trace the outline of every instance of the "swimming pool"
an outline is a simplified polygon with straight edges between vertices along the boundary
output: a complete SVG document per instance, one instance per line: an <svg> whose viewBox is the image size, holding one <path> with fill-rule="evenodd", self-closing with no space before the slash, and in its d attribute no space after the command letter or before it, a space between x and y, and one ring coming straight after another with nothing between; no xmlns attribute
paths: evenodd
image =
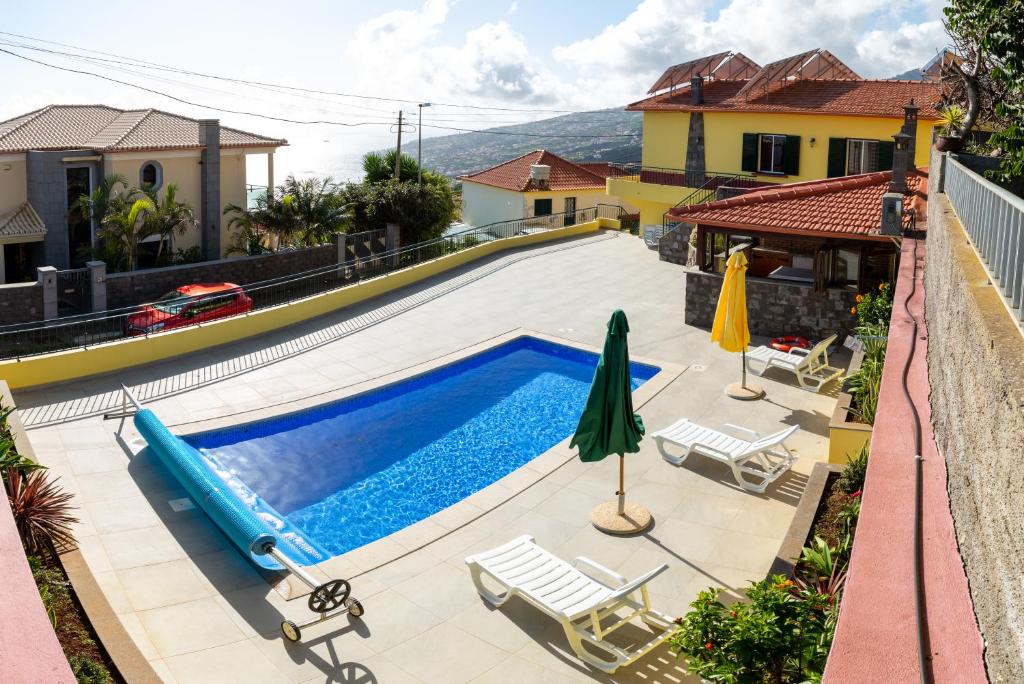
<svg viewBox="0 0 1024 684"><path fill-rule="evenodd" d="M442 510L507 475L572 434L585 403L599 355L526 335L443 367L373 391L273 419L188 436L184 439L214 464L264 500L315 545L335 556L372 542ZM631 363L631 381L634 390L661 370L653 365Z"/></svg>

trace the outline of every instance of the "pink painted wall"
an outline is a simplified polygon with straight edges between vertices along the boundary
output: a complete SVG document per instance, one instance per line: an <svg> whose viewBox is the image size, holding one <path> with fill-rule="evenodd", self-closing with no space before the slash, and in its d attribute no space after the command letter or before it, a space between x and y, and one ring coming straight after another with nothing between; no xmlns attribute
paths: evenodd
<svg viewBox="0 0 1024 684"><path fill-rule="evenodd" d="M4 583L0 601L0 682L14 683L72 683L76 681L72 673L43 606L24 553L11 511L5 498L0 505L0 577Z"/></svg>
<svg viewBox="0 0 1024 684"><path fill-rule="evenodd" d="M914 240L904 239L888 347L862 505L839 622L824 677L825 684L845 684L851 682L920 682L915 606L914 553L915 460L912 412L903 392L902 375L913 337L912 321L902 306L916 281L916 292L909 302L909 312L918 322L917 343L908 378L909 389L922 423L923 480L922 485L924 584L930 668L936 682L974 683L987 681L983 660L983 644L976 622L950 514L945 463L935 444L932 431L926 358L928 332L925 328L923 270L925 243L919 241L917 272L914 278Z"/></svg>

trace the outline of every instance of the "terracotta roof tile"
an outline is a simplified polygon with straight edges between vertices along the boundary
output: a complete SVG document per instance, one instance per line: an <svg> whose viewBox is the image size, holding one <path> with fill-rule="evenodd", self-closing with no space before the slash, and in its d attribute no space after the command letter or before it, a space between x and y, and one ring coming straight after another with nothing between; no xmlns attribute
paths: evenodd
<svg viewBox="0 0 1024 684"><path fill-rule="evenodd" d="M460 180L469 181L520 192L550 190L601 189L606 187L604 177L578 164L572 163L546 150L536 150L527 154L479 172L460 176ZM546 188L539 187L531 179L531 165L540 164L551 166L549 180Z"/></svg>
<svg viewBox="0 0 1024 684"><path fill-rule="evenodd" d="M690 111L767 112L872 116L902 118L904 106L912 99L920 107L919 118L934 120L940 117L934 106L940 99L940 86L936 83L917 81L887 80L805 80L792 83L749 98L737 95L746 81L711 81L704 84L704 102L700 105L691 104L689 87L650 97L626 106L629 111Z"/></svg>
<svg viewBox="0 0 1024 684"><path fill-rule="evenodd" d="M688 223L795 233L809 232L870 237L880 237L881 197L888 191L892 171L866 174L783 185L768 189L753 190L731 198L671 209L671 216ZM919 229L923 227L927 211L927 169L920 168L908 174L908 191L904 200L904 209L914 209Z"/></svg>
<svg viewBox="0 0 1024 684"><path fill-rule="evenodd" d="M52 105L0 123L0 153L23 152L29 150L91 149L99 151L155 150L162 149L200 149L198 120L153 109L137 110L123 110L101 105ZM226 148L278 146L288 144L286 140L270 138L227 127L221 125L221 146Z"/></svg>
<svg viewBox="0 0 1024 684"><path fill-rule="evenodd" d="M0 237L15 237L23 239L32 237L41 238L46 234L45 224L30 204L24 203L15 209L0 216Z"/></svg>

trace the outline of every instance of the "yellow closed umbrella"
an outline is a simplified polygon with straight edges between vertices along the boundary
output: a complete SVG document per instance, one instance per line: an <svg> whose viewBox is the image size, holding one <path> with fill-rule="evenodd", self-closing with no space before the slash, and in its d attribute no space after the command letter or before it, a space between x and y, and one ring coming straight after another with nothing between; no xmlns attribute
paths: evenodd
<svg viewBox="0 0 1024 684"><path fill-rule="evenodd" d="M765 395L760 387L747 385L746 376L745 351L750 342L750 334L748 329L745 278L747 266L747 259L742 249L737 249L728 258L723 285L717 306L711 334L711 340L728 352L742 352L742 380L740 384L730 384L725 390L729 396L740 399L758 399Z"/></svg>

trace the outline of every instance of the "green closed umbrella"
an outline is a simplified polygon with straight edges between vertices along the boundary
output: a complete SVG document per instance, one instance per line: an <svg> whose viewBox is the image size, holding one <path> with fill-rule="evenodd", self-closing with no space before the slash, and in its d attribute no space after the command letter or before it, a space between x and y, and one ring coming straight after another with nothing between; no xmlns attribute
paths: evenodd
<svg viewBox="0 0 1024 684"><path fill-rule="evenodd" d="M630 328L623 310L615 310L609 321L604 347L595 372L589 396L570 446L578 446L581 460L585 462L599 461L612 454L620 455L617 501L604 503L594 509L592 516L595 525L603 530L618 533L641 531L650 523L650 513L636 504L626 505L624 497L624 454L638 452L644 429L641 417L633 412L630 369L627 336Z"/></svg>

